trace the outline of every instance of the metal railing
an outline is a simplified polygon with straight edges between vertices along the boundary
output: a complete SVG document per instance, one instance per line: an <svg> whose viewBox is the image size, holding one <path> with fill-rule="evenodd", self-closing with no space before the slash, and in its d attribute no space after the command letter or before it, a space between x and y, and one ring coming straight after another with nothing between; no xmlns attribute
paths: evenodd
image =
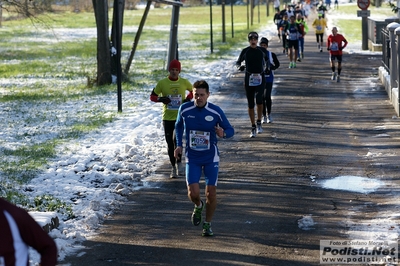
<svg viewBox="0 0 400 266"><path fill-rule="evenodd" d="M387 70L389 74L390 72L390 43L389 32L386 28L386 27L381 29L382 47L382 64L384 68L385 66L386 72Z"/></svg>
<svg viewBox="0 0 400 266"><path fill-rule="evenodd" d="M368 19L368 39L372 41L373 43L378 44L383 44L383 43L382 37L380 33L387 25L389 23L384 20L377 20L369 18Z"/></svg>
<svg viewBox="0 0 400 266"><path fill-rule="evenodd" d="M399 74L400 66L400 23L392 21L385 28L381 30L381 36L383 41L382 50L382 62L383 70L379 73L383 73L380 76L383 83L388 94L389 98L393 105L398 116L400 116L400 90L399 85L400 72Z"/></svg>
<svg viewBox="0 0 400 266"><path fill-rule="evenodd" d="M381 29L381 37L383 41L382 50L382 64L388 72L389 74L393 74L394 76L398 76L398 64L400 57L399 46L400 40L400 36L395 32L399 32L395 30L400 27L400 24L396 22L392 22L385 27ZM390 73L394 71L396 73ZM397 83L398 85L398 80Z"/></svg>

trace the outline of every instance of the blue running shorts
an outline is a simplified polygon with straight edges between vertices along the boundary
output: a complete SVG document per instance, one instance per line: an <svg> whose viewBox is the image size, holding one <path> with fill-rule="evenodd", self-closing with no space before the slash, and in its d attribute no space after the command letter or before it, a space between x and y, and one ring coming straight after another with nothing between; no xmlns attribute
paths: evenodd
<svg viewBox="0 0 400 266"><path fill-rule="evenodd" d="M219 162L213 162L206 164L190 162L186 164L186 179L187 185L193 184L195 183L199 183L203 170L204 172L206 186L207 185L217 186L218 178L219 166Z"/></svg>

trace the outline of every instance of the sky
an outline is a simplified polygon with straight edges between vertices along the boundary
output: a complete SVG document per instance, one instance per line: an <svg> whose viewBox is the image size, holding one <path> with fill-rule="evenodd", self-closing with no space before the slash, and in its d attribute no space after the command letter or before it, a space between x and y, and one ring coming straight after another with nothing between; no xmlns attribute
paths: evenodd
<svg viewBox="0 0 400 266"><path fill-rule="evenodd" d="M76 218L64 221L60 215L60 226L49 233L57 244L60 264L67 255L80 252L82 241L91 238L107 216L111 215L116 208L126 200L126 196L134 191L150 185L159 166L168 162L161 118L161 104L152 103L149 99L150 89L139 92L124 92L125 104L123 112L116 120L93 132L82 137L60 145L57 156L50 161L47 169L27 184L26 194L32 198L38 195L49 194L71 204ZM89 115L99 108L105 109L111 114L116 111L116 100L115 95L91 96L79 102L58 103L56 108L49 103L31 104L16 107L14 103L2 103L4 111L1 115L4 127L0 135L4 146L11 148L28 142L37 143L56 134L61 134L69 124L69 119L72 115L78 119ZM227 105L214 93L218 91L219 85L229 81L229 75L235 72L234 63L239 53L236 49L228 58L209 63L195 65L197 75L192 75L190 70L184 71L183 76L193 82L199 79L206 79L211 89L210 101L223 107ZM399 230L392 217L387 215L377 221L369 221L349 227L349 237L358 238L371 237L359 234L369 224L374 224L379 227L380 237L397 238ZM378 180L365 182L364 177L351 177L357 184L358 190L354 190L354 183L344 181L350 177L333 177L320 185L328 189L338 189L337 182L341 184L340 189L351 190L358 193L370 193L382 185ZM65 30L55 32L60 36L56 40L49 37L49 41L59 42L66 38L82 38L93 37L93 29L78 31ZM298 227L304 230L313 230L316 223L311 214L305 214L298 222ZM55 213L32 213L33 217L41 224L48 222ZM275 26L272 25L259 33L259 35L271 39L275 34ZM30 261L34 266L40 261L39 254L31 248ZM365 52L360 51L361 43L349 45L346 50L351 53ZM393 224L397 230L385 231L381 224ZM21 86L34 81L27 79L19 79ZM0 87L6 86L8 80L0 78ZM315 177L310 176L310 183L318 182ZM341 16L332 17L330 24ZM242 47L248 46L245 39ZM135 104L135 107L130 108L128 104ZM79 83L85 80L69 81ZM16 108L19 112L13 112ZM371 226L367 229L371 232Z"/></svg>

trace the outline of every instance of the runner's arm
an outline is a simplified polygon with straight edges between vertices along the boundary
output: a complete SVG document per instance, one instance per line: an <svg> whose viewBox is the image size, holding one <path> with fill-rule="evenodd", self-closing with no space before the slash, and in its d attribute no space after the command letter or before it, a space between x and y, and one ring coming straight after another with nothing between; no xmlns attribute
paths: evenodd
<svg viewBox="0 0 400 266"><path fill-rule="evenodd" d="M219 121L219 126L223 128L224 132L224 138L230 138L234 136L234 129L226 117L225 113L220 108L219 112L221 119L220 123Z"/></svg>
<svg viewBox="0 0 400 266"><path fill-rule="evenodd" d="M170 98L166 97L160 97L154 92L154 88L150 96L150 100L154 102L161 102L165 104L167 104L171 102Z"/></svg>
<svg viewBox="0 0 400 266"><path fill-rule="evenodd" d="M186 97L184 101L184 102L188 102L192 100L193 98L193 93L191 90Z"/></svg>
<svg viewBox="0 0 400 266"><path fill-rule="evenodd" d="M331 43L330 37L332 36L328 36L326 44L327 44L327 49L329 52Z"/></svg>
<svg viewBox="0 0 400 266"><path fill-rule="evenodd" d="M275 53L271 53L272 55L272 57L274 64L271 68L273 70L275 70L279 68L280 67L280 63Z"/></svg>
<svg viewBox="0 0 400 266"><path fill-rule="evenodd" d="M342 41L344 44L341 48L342 51L345 47L346 47L348 43L346 39L344 37Z"/></svg>
<svg viewBox="0 0 400 266"><path fill-rule="evenodd" d="M57 247L55 242L27 212L21 209L15 209L14 207L13 217L16 221L22 239L24 243L33 248L41 255L41 265L46 266L55 266L57 263Z"/></svg>
<svg viewBox="0 0 400 266"><path fill-rule="evenodd" d="M158 102L158 94L155 93L154 89L153 89L150 96L150 100L154 102Z"/></svg>
<svg viewBox="0 0 400 266"><path fill-rule="evenodd" d="M181 114L182 108L182 104L179 108L177 118L175 124L175 128L176 140L177 146L178 146L182 147L183 143L184 122L183 118Z"/></svg>

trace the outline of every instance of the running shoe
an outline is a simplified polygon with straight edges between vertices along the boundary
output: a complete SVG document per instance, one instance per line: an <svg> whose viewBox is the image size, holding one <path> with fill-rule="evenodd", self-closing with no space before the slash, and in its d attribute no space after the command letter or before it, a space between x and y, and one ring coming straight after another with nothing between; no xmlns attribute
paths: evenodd
<svg viewBox="0 0 400 266"><path fill-rule="evenodd" d="M250 138L254 138L256 135L256 127L252 127L251 133L250 134Z"/></svg>
<svg viewBox="0 0 400 266"><path fill-rule="evenodd" d="M257 131L256 129L257 134L259 134L263 132L262 126L261 125L261 121L259 122L257 122Z"/></svg>
<svg viewBox="0 0 400 266"><path fill-rule="evenodd" d="M172 167L170 175L170 178L177 178L178 176L177 172L177 168L175 167L176 166Z"/></svg>
<svg viewBox="0 0 400 266"><path fill-rule="evenodd" d="M197 226L201 223L202 219L202 212L205 206L204 202L202 200L201 203L202 205L199 209L196 205L194 208L193 213L191 219L193 225Z"/></svg>
<svg viewBox="0 0 400 266"><path fill-rule="evenodd" d="M272 120L271 115L268 115L267 118L267 123L272 123Z"/></svg>
<svg viewBox="0 0 400 266"><path fill-rule="evenodd" d="M265 116L264 115L262 121L263 125L265 123L267 123L267 117Z"/></svg>
<svg viewBox="0 0 400 266"><path fill-rule="evenodd" d="M321 53L323 51L321 47L320 50Z"/></svg>
<svg viewBox="0 0 400 266"><path fill-rule="evenodd" d="M301 53L301 58L304 59L304 53Z"/></svg>
<svg viewBox="0 0 400 266"><path fill-rule="evenodd" d="M293 68L293 62L290 62L289 67L289 68Z"/></svg>
<svg viewBox="0 0 400 266"><path fill-rule="evenodd" d="M205 222L203 224L203 229L202 236L213 236L213 233L211 227L211 223Z"/></svg>
<svg viewBox="0 0 400 266"><path fill-rule="evenodd" d="M292 68L296 68L296 63L294 62L293 61Z"/></svg>
<svg viewBox="0 0 400 266"><path fill-rule="evenodd" d="M336 73L334 72L332 72L332 75L331 80L335 80L336 78Z"/></svg>
<svg viewBox="0 0 400 266"><path fill-rule="evenodd" d="M298 62L301 62L301 58L299 56L297 59Z"/></svg>
<svg viewBox="0 0 400 266"><path fill-rule="evenodd" d="M336 80L337 78L337 82L340 82L340 76L338 74Z"/></svg>

